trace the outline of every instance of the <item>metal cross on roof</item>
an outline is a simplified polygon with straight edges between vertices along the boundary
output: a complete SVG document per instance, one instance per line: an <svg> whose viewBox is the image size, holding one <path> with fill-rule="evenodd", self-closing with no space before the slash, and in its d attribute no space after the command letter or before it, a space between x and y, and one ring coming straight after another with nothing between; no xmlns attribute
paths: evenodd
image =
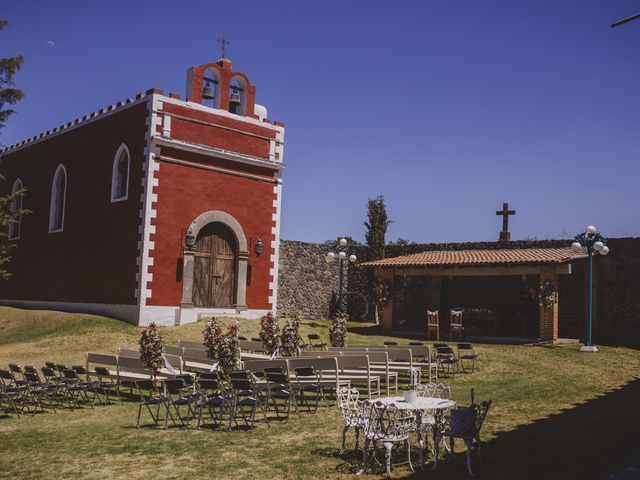
<svg viewBox="0 0 640 480"><path fill-rule="evenodd" d="M509 210L509 206L508 203L503 203L503 209L500 211L496 211L496 215L503 216L503 227L500 233L499 238L500 241L510 241L510 234L508 230L508 219L510 215L515 215L517 211L513 210Z"/></svg>
<svg viewBox="0 0 640 480"><path fill-rule="evenodd" d="M225 46L230 45L230 43L223 35L221 38L217 39L217 42L221 44L221 58L226 58L225 53Z"/></svg>

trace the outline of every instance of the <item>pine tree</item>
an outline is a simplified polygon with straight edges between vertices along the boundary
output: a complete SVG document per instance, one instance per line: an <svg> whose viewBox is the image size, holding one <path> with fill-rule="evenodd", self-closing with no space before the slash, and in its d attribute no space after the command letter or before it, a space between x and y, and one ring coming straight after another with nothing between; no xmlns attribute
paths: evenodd
<svg viewBox="0 0 640 480"><path fill-rule="evenodd" d="M4 127L8 118L17 112L10 107L24 98L24 92L15 87L14 76L21 66L23 61L23 55L12 57L0 58L0 130ZM0 19L0 30L3 30L9 23L5 20Z"/></svg>
<svg viewBox="0 0 640 480"><path fill-rule="evenodd" d="M391 222L388 218L383 196L379 196L368 200L367 207L368 221L364 223L367 230L365 234L366 241L369 251L370 260L378 260L384 258L385 239L387 228ZM382 280L376 279L371 273L370 280L370 286L375 306L374 312L375 318L375 323L379 324L378 311L378 306L386 301L388 286L384 284Z"/></svg>
<svg viewBox="0 0 640 480"><path fill-rule="evenodd" d="M0 197L0 279L9 279L10 273L2 267L10 261L9 251L13 245L8 242L8 230L11 224L18 222L21 216L30 213L22 208L22 198L27 190L20 189L15 192ZM24 92L15 87L14 76L21 66L23 61L23 56L19 55L14 57L0 58L0 130L4 127L10 116L16 113L11 107L24 97ZM5 20L0 19L0 30L4 29L9 23ZM4 181L4 177L0 176L0 180Z"/></svg>
<svg viewBox="0 0 640 480"><path fill-rule="evenodd" d="M366 243L369 249L370 260L378 260L384 258L385 237L388 226L391 222L388 218L383 195L368 200L367 207L368 221L364 223L367 230L365 234Z"/></svg>

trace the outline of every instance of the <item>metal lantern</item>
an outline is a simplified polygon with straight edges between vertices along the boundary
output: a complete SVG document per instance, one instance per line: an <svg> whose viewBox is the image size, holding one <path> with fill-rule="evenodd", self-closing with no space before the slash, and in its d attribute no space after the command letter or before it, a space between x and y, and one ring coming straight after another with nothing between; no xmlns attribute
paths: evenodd
<svg viewBox="0 0 640 480"><path fill-rule="evenodd" d="M195 244L195 236L194 236L191 228L189 228L185 237L185 247L187 250L191 250L194 248Z"/></svg>
<svg viewBox="0 0 640 480"><path fill-rule="evenodd" d="M259 238L258 237L254 250L256 254L258 257L262 254L263 250L263 243L261 239Z"/></svg>

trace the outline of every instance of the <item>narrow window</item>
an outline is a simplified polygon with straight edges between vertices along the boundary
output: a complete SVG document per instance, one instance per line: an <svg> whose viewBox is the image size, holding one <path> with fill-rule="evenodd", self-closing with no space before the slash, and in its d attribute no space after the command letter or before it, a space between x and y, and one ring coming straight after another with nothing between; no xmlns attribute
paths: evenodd
<svg viewBox="0 0 640 480"><path fill-rule="evenodd" d="M22 195L15 196L17 192L21 191L23 189L22 184L20 179L16 179L13 186L12 193L13 198L10 204L10 211L13 217L15 212L22 209ZM19 239L20 235L20 227L21 217L19 214L17 217L13 218L13 222L9 224L9 230L8 232L9 240L15 240Z"/></svg>
<svg viewBox="0 0 640 480"><path fill-rule="evenodd" d="M112 179L111 198L112 202L117 201L126 200L128 197L129 162L129 150L123 143L119 148L114 159L112 174Z"/></svg>
<svg viewBox="0 0 640 480"><path fill-rule="evenodd" d="M59 232L63 230L65 202L67 178L66 171L62 164L58 166L58 167L54 176L52 187L50 213L49 232Z"/></svg>

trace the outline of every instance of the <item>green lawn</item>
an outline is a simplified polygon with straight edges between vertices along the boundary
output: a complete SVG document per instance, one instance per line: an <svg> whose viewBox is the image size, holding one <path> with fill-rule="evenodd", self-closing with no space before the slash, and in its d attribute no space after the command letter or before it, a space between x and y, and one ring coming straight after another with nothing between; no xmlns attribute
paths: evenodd
<svg viewBox="0 0 640 480"><path fill-rule="evenodd" d="M444 381L451 385L454 399L463 404L468 404L470 388L475 388L476 399L494 399L484 430L487 471L478 470L478 478L503 479L534 478L605 478L637 460L640 449L634 437L640 421L640 381L640 351L626 348L603 347L598 354L579 353L577 345L547 346L478 345L481 371ZM341 436L341 419L336 406L322 407L318 414L292 418L288 425L261 426L252 432L195 431L134 429L136 404L126 404L21 417L0 418L0 478L174 478L356 478L357 460L353 455L338 456L337 451ZM26 311L0 307L0 367L10 362L40 365L49 360L72 364L83 363L85 351L116 353L117 347L136 347L140 328L115 320L90 315ZM383 336L370 324L350 324L349 344L380 343L391 338L405 344L409 340ZM176 343L178 339L201 340L202 323L160 329L166 343ZM466 478L464 465L455 463L416 473L415 478ZM314 331L327 338L327 321L303 321L303 334ZM256 336L258 321L241 321L241 335ZM407 467L394 468L394 477L405 478L412 476ZM380 478L379 471L358 478Z"/></svg>

